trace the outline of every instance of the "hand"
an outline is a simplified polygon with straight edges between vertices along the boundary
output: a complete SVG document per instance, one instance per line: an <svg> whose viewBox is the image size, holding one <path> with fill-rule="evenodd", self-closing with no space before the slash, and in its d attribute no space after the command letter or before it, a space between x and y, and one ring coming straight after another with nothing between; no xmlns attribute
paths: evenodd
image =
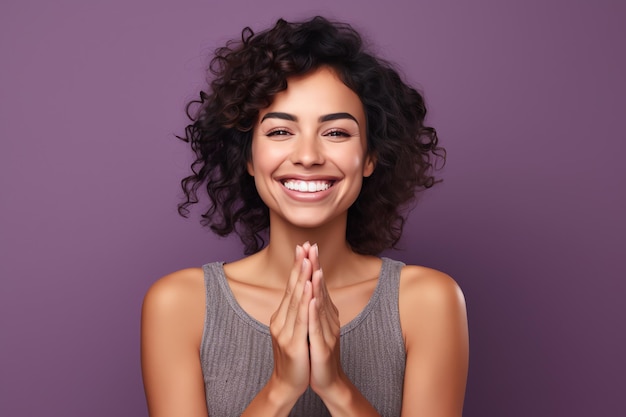
<svg viewBox="0 0 626 417"><path fill-rule="evenodd" d="M321 396L324 390L329 388L343 376L343 372L340 360L340 324L338 312L330 297L324 279L323 272L319 264L319 255L317 245L313 245L308 252L308 256L311 261L313 270L312 275L312 299L309 304L308 319L308 332L310 344L310 384L313 390Z"/></svg>
<svg viewBox="0 0 626 417"><path fill-rule="evenodd" d="M311 281L312 271L312 261L307 257L310 247L304 248L297 245L295 259L284 295L278 308L270 320L270 329L274 359L274 368L272 376L272 380L290 391L297 398L305 391L309 384L310 374L309 346L307 340L310 304L313 290Z"/></svg>

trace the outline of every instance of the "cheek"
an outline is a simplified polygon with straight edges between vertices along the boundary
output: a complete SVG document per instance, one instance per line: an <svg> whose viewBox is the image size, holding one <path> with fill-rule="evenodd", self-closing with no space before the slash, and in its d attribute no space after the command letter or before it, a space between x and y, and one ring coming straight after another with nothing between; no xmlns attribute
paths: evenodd
<svg viewBox="0 0 626 417"><path fill-rule="evenodd" d="M363 150L361 148L355 149L350 150L346 152L343 152L337 161L339 163L346 169L350 171L357 171L361 174L365 168L366 158L363 154Z"/></svg>
<svg viewBox="0 0 626 417"><path fill-rule="evenodd" d="M252 142L254 143L251 149L251 160L248 164L248 172L256 177L271 175L280 165L282 160L283 162L287 154L283 146L270 146Z"/></svg>
<svg viewBox="0 0 626 417"><path fill-rule="evenodd" d="M364 161L363 160L364 158L359 155L355 155L350 159L351 169L356 170L360 169L362 166Z"/></svg>

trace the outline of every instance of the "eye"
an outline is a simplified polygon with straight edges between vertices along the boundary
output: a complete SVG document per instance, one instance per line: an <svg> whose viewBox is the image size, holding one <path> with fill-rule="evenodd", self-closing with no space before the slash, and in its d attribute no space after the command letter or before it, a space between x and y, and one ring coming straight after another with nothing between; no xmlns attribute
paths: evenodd
<svg viewBox="0 0 626 417"><path fill-rule="evenodd" d="M338 129L332 129L324 134L324 136L335 137L342 138L346 138L351 137L351 135L345 131Z"/></svg>
<svg viewBox="0 0 626 417"><path fill-rule="evenodd" d="M278 128L271 130L267 133L266 132L266 136L270 137L275 136L286 136L291 135L291 133L285 129L281 128Z"/></svg>

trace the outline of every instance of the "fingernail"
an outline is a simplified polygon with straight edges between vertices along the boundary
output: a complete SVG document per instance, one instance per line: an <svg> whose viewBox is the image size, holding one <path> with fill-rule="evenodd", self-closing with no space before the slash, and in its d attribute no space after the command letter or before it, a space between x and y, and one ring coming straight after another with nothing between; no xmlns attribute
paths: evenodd
<svg viewBox="0 0 626 417"><path fill-rule="evenodd" d="M306 265L308 261L308 259L306 258L304 258L302 264L302 270L304 270Z"/></svg>
<svg viewBox="0 0 626 417"><path fill-rule="evenodd" d="M300 255L301 251L301 247L298 245L296 245L296 249L295 252L297 258Z"/></svg>
<svg viewBox="0 0 626 417"><path fill-rule="evenodd" d="M316 255L319 255L319 249L317 244L316 242L313 246L314 250Z"/></svg>

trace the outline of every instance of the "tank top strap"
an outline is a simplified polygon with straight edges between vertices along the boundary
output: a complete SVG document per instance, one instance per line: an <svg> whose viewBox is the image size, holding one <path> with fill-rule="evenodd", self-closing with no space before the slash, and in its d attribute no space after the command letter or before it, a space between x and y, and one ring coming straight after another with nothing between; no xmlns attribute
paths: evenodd
<svg viewBox="0 0 626 417"><path fill-rule="evenodd" d="M382 290L381 293L386 294L393 298L393 302L397 303L399 292L400 274L402 269L405 265L403 262L394 260L389 258L382 257L383 263L382 265L379 279L381 280L379 284Z"/></svg>
<svg viewBox="0 0 626 417"><path fill-rule="evenodd" d="M400 324L399 301L399 291L401 270L405 265L403 262L384 257L382 257L383 262L379 279L379 290L380 304L379 311L383 320L387 321L389 328L393 335L396 341L404 341Z"/></svg>

